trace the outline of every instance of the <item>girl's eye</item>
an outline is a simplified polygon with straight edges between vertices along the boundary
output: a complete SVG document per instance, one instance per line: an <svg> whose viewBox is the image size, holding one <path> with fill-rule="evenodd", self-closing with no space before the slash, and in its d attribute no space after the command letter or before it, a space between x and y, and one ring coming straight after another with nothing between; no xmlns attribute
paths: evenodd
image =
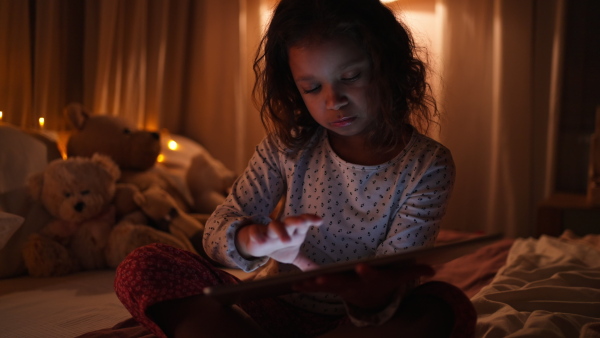
<svg viewBox="0 0 600 338"><path fill-rule="evenodd" d="M131 130L129 128L125 128L123 131L123 133L127 135L131 134Z"/></svg>
<svg viewBox="0 0 600 338"><path fill-rule="evenodd" d="M320 86L316 86L311 89L305 90L303 90L304 94L308 94L318 91L319 88L320 90Z"/></svg>
<svg viewBox="0 0 600 338"><path fill-rule="evenodd" d="M355 81L359 78L361 74L359 73L357 73L357 74L346 77L342 77L342 80L347 82L351 82Z"/></svg>

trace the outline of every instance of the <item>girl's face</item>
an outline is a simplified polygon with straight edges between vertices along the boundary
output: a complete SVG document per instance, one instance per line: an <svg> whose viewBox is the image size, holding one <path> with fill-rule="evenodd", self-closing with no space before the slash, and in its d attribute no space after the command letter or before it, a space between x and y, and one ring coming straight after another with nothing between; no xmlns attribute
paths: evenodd
<svg viewBox="0 0 600 338"><path fill-rule="evenodd" d="M364 135L368 127L375 117L368 104L368 95L370 86L371 72L370 64L366 54L351 40L345 38L328 40L314 44L302 44L290 48L288 53L290 69L297 87L310 114L320 125L339 136L346 137L352 137Z"/></svg>

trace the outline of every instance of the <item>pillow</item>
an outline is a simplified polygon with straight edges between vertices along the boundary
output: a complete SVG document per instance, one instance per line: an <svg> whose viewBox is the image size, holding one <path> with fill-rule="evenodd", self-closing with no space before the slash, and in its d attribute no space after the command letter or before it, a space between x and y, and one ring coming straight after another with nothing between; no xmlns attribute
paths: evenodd
<svg viewBox="0 0 600 338"><path fill-rule="evenodd" d="M28 191L27 180L31 174L44 171L48 161L48 146L33 135L28 134L13 126L5 123L0 123L0 211L2 215L0 222L0 240L4 241L0 247L0 278L12 277L25 273L25 268L22 258L21 250L25 242L31 233L39 231L51 218L40 203L33 200ZM19 216L23 221L18 225Z"/></svg>
<svg viewBox="0 0 600 338"><path fill-rule="evenodd" d="M29 200L27 211L23 216L23 223L17 229L0 251L0 279L13 277L25 274L26 270L22 255L22 249L30 234L37 232L51 220L52 216L48 213L40 202ZM13 216L19 217L17 214Z"/></svg>
<svg viewBox="0 0 600 338"><path fill-rule="evenodd" d="M0 124L0 162L1 171L0 172L0 194L25 187L28 176L34 173L43 171L47 163L47 151L46 147L42 142L13 126L6 124ZM0 211L2 207L0 204Z"/></svg>

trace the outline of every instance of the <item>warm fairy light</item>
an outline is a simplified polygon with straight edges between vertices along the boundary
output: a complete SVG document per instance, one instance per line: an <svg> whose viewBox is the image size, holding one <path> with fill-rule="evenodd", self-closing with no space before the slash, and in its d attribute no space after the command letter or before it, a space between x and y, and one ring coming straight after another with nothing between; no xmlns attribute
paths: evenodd
<svg viewBox="0 0 600 338"><path fill-rule="evenodd" d="M389 3L394 2L397 0L379 0L383 3Z"/></svg>
<svg viewBox="0 0 600 338"><path fill-rule="evenodd" d="M165 161L165 156L163 154L159 154L157 157L157 162L161 163Z"/></svg>
<svg viewBox="0 0 600 338"><path fill-rule="evenodd" d="M1 110L0 112L0 119L1 121L3 117L3 113Z"/></svg>
<svg viewBox="0 0 600 338"><path fill-rule="evenodd" d="M178 145L176 141L172 140L170 140L167 145L170 150L176 150L178 149Z"/></svg>
<svg viewBox="0 0 600 338"><path fill-rule="evenodd" d="M40 129L41 128L43 128L45 123L45 121L44 117L40 117L39 120Z"/></svg>

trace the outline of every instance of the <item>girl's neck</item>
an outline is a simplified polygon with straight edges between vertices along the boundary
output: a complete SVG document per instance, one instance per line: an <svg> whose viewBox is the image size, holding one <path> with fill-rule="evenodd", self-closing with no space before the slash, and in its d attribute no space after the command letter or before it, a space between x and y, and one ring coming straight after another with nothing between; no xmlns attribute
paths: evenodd
<svg viewBox="0 0 600 338"><path fill-rule="evenodd" d="M403 134L402 141L392 148L386 151L377 151L367 144L366 137L362 136L344 137L328 131L328 137L329 143L333 151L344 161L355 164L369 166L383 164L395 158L405 147L408 143L412 134L412 130L410 128L406 128L406 132Z"/></svg>

